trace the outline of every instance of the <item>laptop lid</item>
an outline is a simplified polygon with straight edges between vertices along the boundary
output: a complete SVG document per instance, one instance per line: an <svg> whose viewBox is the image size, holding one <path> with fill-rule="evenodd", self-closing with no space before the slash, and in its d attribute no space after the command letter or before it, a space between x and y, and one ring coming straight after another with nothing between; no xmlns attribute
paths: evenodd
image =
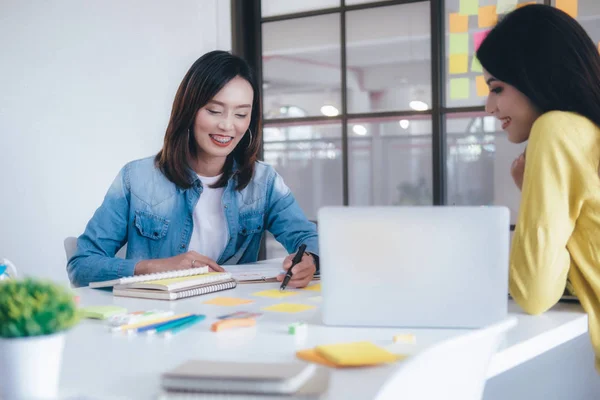
<svg viewBox="0 0 600 400"><path fill-rule="evenodd" d="M509 210L505 207L431 207L326 207L319 210L318 223L323 303L322 308L323 322L328 325L349 326L372 326L462 328L476 328L485 326L505 318L507 313L509 232Z"/></svg>

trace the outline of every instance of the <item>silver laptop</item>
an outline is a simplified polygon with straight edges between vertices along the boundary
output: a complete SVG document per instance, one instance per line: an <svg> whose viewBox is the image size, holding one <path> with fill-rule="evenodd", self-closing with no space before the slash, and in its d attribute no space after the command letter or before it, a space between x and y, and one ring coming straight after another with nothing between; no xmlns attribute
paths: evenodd
<svg viewBox="0 0 600 400"><path fill-rule="evenodd" d="M326 207L319 210L318 223L323 304L322 309L323 322L327 325L352 326L435 328L479 328L505 318L507 314L509 233L509 210L505 207Z"/></svg>

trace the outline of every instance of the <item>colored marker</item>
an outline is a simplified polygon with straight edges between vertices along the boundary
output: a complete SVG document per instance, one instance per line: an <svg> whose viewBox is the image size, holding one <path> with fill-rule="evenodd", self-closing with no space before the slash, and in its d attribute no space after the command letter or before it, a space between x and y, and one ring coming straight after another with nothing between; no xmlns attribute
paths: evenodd
<svg viewBox="0 0 600 400"><path fill-rule="evenodd" d="M205 319L205 315L197 315L196 318L192 319L189 320L184 323L178 325L164 331L164 335L165 337L169 337L200 322Z"/></svg>
<svg viewBox="0 0 600 400"><path fill-rule="evenodd" d="M205 315L191 315L191 316L161 324L161 325L153 329L148 330L145 332L149 335L160 333L179 326L187 323L191 321L196 321L200 322L200 321L205 319Z"/></svg>
<svg viewBox="0 0 600 400"><path fill-rule="evenodd" d="M140 322L121 326L111 328L115 332L122 331L130 331L142 327L151 325L170 321L190 316L192 314L183 314L175 315L167 317L159 318L147 321Z"/></svg>
<svg viewBox="0 0 600 400"><path fill-rule="evenodd" d="M213 332L217 332L228 329L240 327L248 327L256 325L256 320L253 318L243 318L241 319L226 319L218 321L212 324L211 329Z"/></svg>

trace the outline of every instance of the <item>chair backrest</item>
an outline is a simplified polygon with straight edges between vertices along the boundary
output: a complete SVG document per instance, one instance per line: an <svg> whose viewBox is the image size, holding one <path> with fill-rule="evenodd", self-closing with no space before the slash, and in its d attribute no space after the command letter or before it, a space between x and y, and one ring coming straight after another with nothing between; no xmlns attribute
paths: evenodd
<svg viewBox="0 0 600 400"><path fill-rule="evenodd" d="M516 318L512 317L501 322L442 342L431 347L399 364L398 368L385 383L377 394L376 400L429 400L433 399L456 400L481 400L483 394L489 366L492 356L497 350L507 331L513 328L517 323Z"/></svg>
<svg viewBox="0 0 600 400"><path fill-rule="evenodd" d="M67 237L64 241L64 245L67 261L74 255L77 249L77 237ZM126 244L116 253L116 257L121 258L126 258L127 245Z"/></svg>

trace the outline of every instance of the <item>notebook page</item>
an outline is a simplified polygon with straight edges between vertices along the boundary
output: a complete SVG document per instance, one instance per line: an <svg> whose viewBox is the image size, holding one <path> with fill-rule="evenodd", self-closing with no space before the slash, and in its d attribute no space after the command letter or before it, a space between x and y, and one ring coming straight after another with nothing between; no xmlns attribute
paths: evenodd
<svg viewBox="0 0 600 400"><path fill-rule="evenodd" d="M213 272L195 276L171 278L136 283L129 286L130 288L147 289L153 289L173 291L200 285L208 284L230 279L232 278L230 273Z"/></svg>
<svg viewBox="0 0 600 400"><path fill-rule="evenodd" d="M148 284L161 285L167 286L171 284L181 282L195 280L204 280L205 278L217 276L226 276L222 273L218 272L213 272L204 274L200 276L190 276L170 278L150 281L145 281L144 284Z"/></svg>
<svg viewBox="0 0 600 400"><path fill-rule="evenodd" d="M233 278L240 282L247 281L251 281L273 279L278 275L286 272L282 269L283 259L275 259L271 260L268 260L255 263L232 265L223 265L224 269L231 274Z"/></svg>
<svg viewBox="0 0 600 400"><path fill-rule="evenodd" d="M131 284L139 282L144 282L152 280L157 280L162 278L181 277L185 277L195 275L201 275L206 274L209 270L208 266L201 267L198 267L182 270L169 271L125 277L107 281L95 282L90 283L90 288L94 288L109 287L117 285L122 285Z"/></svg>

